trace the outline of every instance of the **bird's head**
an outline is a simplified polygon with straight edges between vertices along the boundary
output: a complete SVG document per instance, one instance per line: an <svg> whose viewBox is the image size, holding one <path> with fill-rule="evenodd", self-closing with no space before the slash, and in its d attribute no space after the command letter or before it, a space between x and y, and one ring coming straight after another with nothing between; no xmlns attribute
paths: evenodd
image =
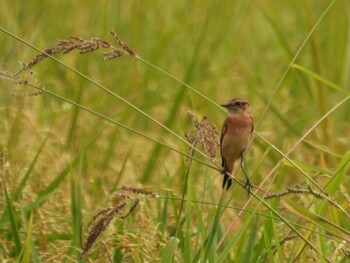
<svg viewBox="0 0 350 263"><path fill-rule="evenodd" d="M239 98L235 98L230 100L225 104L220 105L228 110L228 113L243 113L248 110L249 110L250 107L248 101Z"/></svg>

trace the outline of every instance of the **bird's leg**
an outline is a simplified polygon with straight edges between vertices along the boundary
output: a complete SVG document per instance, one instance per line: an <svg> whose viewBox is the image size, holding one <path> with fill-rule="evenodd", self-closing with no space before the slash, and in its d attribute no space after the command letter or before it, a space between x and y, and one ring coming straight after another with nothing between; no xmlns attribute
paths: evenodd
<svg viewBox="0 0 350 263"><path fill-rule="evenodd" d="M246 182L244 187L247 189L248 193L249 196L250 192L250 191L252 187L252 185L245 169L243 165L241 165L241 167L243 171L243 174L244 172L246 178Z"/></svg>
<svg viewBox="0 0 350 263"><path fill-rule="evenodd" d="M226 165L226 160L224 159L222 159L222 167L221 174L225 174L228 172L227 163Z"/></svg>
<svg viewBox="0 0 350 263"><path fill-rule="evenodd" d="M225 159L222 159L222 166L223 168L221 172L222 172L223 175L224 173L224 178L222 186L223 189L227 190L231 187L232 183L232 180L229 175L226 174L229 174L229 169L228 171L227 163Z"/></svg>
<svg viewBox="0 0 350 263"><path fill-rule="evenodd" d="M242 152L241 160L240 165L244 174L246 178L246 182L244 187L247 189L248 193L249 196L250 192L250 191L252 187L252 185L249 178L247 173L244 167L244 152Z"/></svg>

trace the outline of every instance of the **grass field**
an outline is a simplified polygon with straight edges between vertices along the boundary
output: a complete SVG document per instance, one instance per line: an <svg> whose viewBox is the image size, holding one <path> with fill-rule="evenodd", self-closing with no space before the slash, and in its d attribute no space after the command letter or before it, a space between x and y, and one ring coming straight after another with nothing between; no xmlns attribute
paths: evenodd
<svg viewBox="0 0 350 263"><path fill-rule="evenodd" d="M1 71L0 124L1 137L0 262L291 262L350 262L350 2L346 0L232 1L65 1L5 1L0 10ZM254 142L244 164L254 186L250 196L244 188L244 174L240 171L231 189L224 193L221 188L220 159L217 141L226 113L219 105L235 97L246 98L251 104L255 122ZM124 43L119 43L111 31L115 32ZM51 56L39 57L44 50Z"/></svg>

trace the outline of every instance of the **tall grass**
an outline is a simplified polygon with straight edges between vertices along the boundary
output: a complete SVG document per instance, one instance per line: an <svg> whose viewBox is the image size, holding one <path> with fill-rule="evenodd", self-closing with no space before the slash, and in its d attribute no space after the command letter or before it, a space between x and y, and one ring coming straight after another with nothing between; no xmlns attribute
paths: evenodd
<svg viewBox="0 0 350 263"><path fill-rule="evenodd" d="M30 2L5 2L0 11L0 39L2 46L0 65L2 71L1 122L1 172L0 259L9 261L38 262L58 261L129 262L278 262L290 261L346 262L350 256L349 191L350 142L349 137L350 84L349 1L282 1L238 1L176 1L166 4L162 1L144 2L140 1L80 2L61 1L56 3L34 5ZM255 140L245 162L254 187L249 197L242 185L243 173L239 173L232 188L227 192L222 192L219 156L213 159L207 154L205 142L194 144L186 135L205 134L207 126L193 125L193 118L201 120L203 116L219 130L226 113L217 105L234 97L243 97L250 101L256 120ZM22 73L20 81L14 74L39 54L72 34L86 40L95 37L107 41L125 55L103 62L103 48L82 54L74 50L66 54L52 52L30 69ZM121 196L121 185L134 186L130 189L147 189L158 194L150 196L138 192ZM120 39L138 55L133 54L114 36L110 35L112 29Z"/></svg>

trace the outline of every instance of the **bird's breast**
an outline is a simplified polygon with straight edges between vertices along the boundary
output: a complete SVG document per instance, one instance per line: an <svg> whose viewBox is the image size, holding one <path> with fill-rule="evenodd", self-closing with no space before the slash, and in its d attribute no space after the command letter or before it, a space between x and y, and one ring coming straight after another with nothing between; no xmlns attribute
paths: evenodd
<svg viewBox="0 0 350 263"><path fill-rule="evenodd" d="M251 134L253 125L253 118L251 114L233 114L228 116L226 121L227 123L227 128L226 133L227 133L232 136L247 136Z"/></svg>
<svg viewBox="0 0 350 263"><path fill-rule="evenodd" d="M226 128L221 147L221 152L223 157L231 161L234 161L240 158L242 153L247 147L250 141L253 124L253 118L250 114L248 115L241 115L235 114L237 115L232 115L227 117L226 122Z"/></svg>

